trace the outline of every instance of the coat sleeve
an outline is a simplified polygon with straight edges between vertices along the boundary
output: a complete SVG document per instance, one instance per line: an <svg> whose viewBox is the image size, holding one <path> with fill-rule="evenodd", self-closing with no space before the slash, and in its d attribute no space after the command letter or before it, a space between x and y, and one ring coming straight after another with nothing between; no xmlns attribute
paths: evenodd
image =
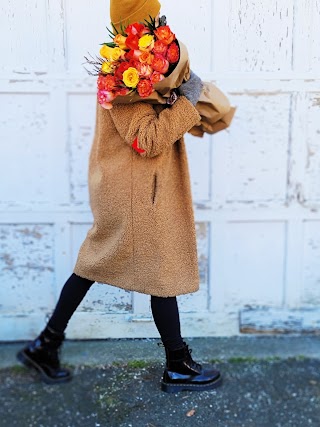
<svg viewBox="0 0 320 427"><path fill-rule="evenodd" d="M169 108L163 109L159 114L155 111L152 105L144 102L138 102L131 104L115 104L111 110L109 110L113 121L120 135L128 145L134 148L143 157L155 157L178 140L194 126L200 122L201 118L197 110L186 97L180 96L174 104Z"/></svg>

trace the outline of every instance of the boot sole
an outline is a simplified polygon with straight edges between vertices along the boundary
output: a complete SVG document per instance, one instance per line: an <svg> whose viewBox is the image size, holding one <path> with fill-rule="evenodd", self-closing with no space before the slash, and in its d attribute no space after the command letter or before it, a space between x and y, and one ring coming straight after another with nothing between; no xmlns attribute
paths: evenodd
<svg viewBox="0 0 320 427"><path fill-rule="evenodd" d="M220 386L222 383L222 378L220 375L216 380L209 383L203 384L186 384L180 383L182 384L176 383L178 384L165 383L162 379L161 382L161 390L165 392L172 393L176 393L182 391L204 391L213 389Z"/></svg>
<svg viewBox="0 0 320 427"><path fill-rule="evenodd" d="M64 378L54 379L50 378L41 367L25 354L23 350L22 350L18 352L16 356L19 361L27 367L35 369L41 375L41 379L47 384L55 384L69 382L72 378L72 376Z"/></svg>

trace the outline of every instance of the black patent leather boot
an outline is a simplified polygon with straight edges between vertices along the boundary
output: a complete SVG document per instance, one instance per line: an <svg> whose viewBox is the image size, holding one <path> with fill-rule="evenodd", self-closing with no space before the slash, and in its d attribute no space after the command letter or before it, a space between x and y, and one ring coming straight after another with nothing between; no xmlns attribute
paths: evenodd
<svg viewBox="0 0 320 427"><path fill-rule="evenodd" d="M26 366L36 369L40 374L43 381L48 384L52 384L66 382L72 379L72 375L69 370L60 367L59 353L60 353L61 346L65 338L65 333L58 333L58 332L47 326L46 327L35 340L31 342L24 348L17 353L17 359Z"/></svg>
<svg viewBox="0 0 320 427"><path fill-rule="evenodd" d="M166 367L161 382L161 389L166 392L173 393L185 390L194 391L201 391L210 390L219 386L222 384L222 378L219 371L215 369L203 369L201 364L194 361L191 356L192 349L184 342L184 346L180 349L171 351L165 348L166 354ZM159 346L163 346L160 342Z"/></svg>

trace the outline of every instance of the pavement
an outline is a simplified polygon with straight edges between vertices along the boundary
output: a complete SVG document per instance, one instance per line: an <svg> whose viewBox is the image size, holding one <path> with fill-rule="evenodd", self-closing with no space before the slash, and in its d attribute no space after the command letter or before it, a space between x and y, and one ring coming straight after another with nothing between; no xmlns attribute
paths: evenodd
<svg viewBox="0 0 320 427"><path fill-rule="evenodd" d="M160 380L164 367L164 349L157 346L158 339L113 339L89 341L66 341L62 349L62 363L73 370L74 377L71 382L58 385L47 385L41 382L37 373L17 363L14 355L25 343L0 343L0 426L39 427L196 427L297 427L320 426L320 337L315 335L283 335L261 336L248 336L197 338L184 338L192 349L192 357L205 366L210 364L221 371L223 383L218 389L202 392L192 392L186 391L174 394L164 393L160 388Z"/></svg>

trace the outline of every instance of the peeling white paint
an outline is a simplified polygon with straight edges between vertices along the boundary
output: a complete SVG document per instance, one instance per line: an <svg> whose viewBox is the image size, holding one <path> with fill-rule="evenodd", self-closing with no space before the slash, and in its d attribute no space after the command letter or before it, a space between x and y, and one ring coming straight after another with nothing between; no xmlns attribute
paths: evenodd
<svg viewBox="0 0 320 427"><path fill-rule="evenodd" d="M0 272L2 284L0 291L0 316L6 314L28 314L44 312L54 303L54 246L53 225L22 224L0 224Z"/></svg>

